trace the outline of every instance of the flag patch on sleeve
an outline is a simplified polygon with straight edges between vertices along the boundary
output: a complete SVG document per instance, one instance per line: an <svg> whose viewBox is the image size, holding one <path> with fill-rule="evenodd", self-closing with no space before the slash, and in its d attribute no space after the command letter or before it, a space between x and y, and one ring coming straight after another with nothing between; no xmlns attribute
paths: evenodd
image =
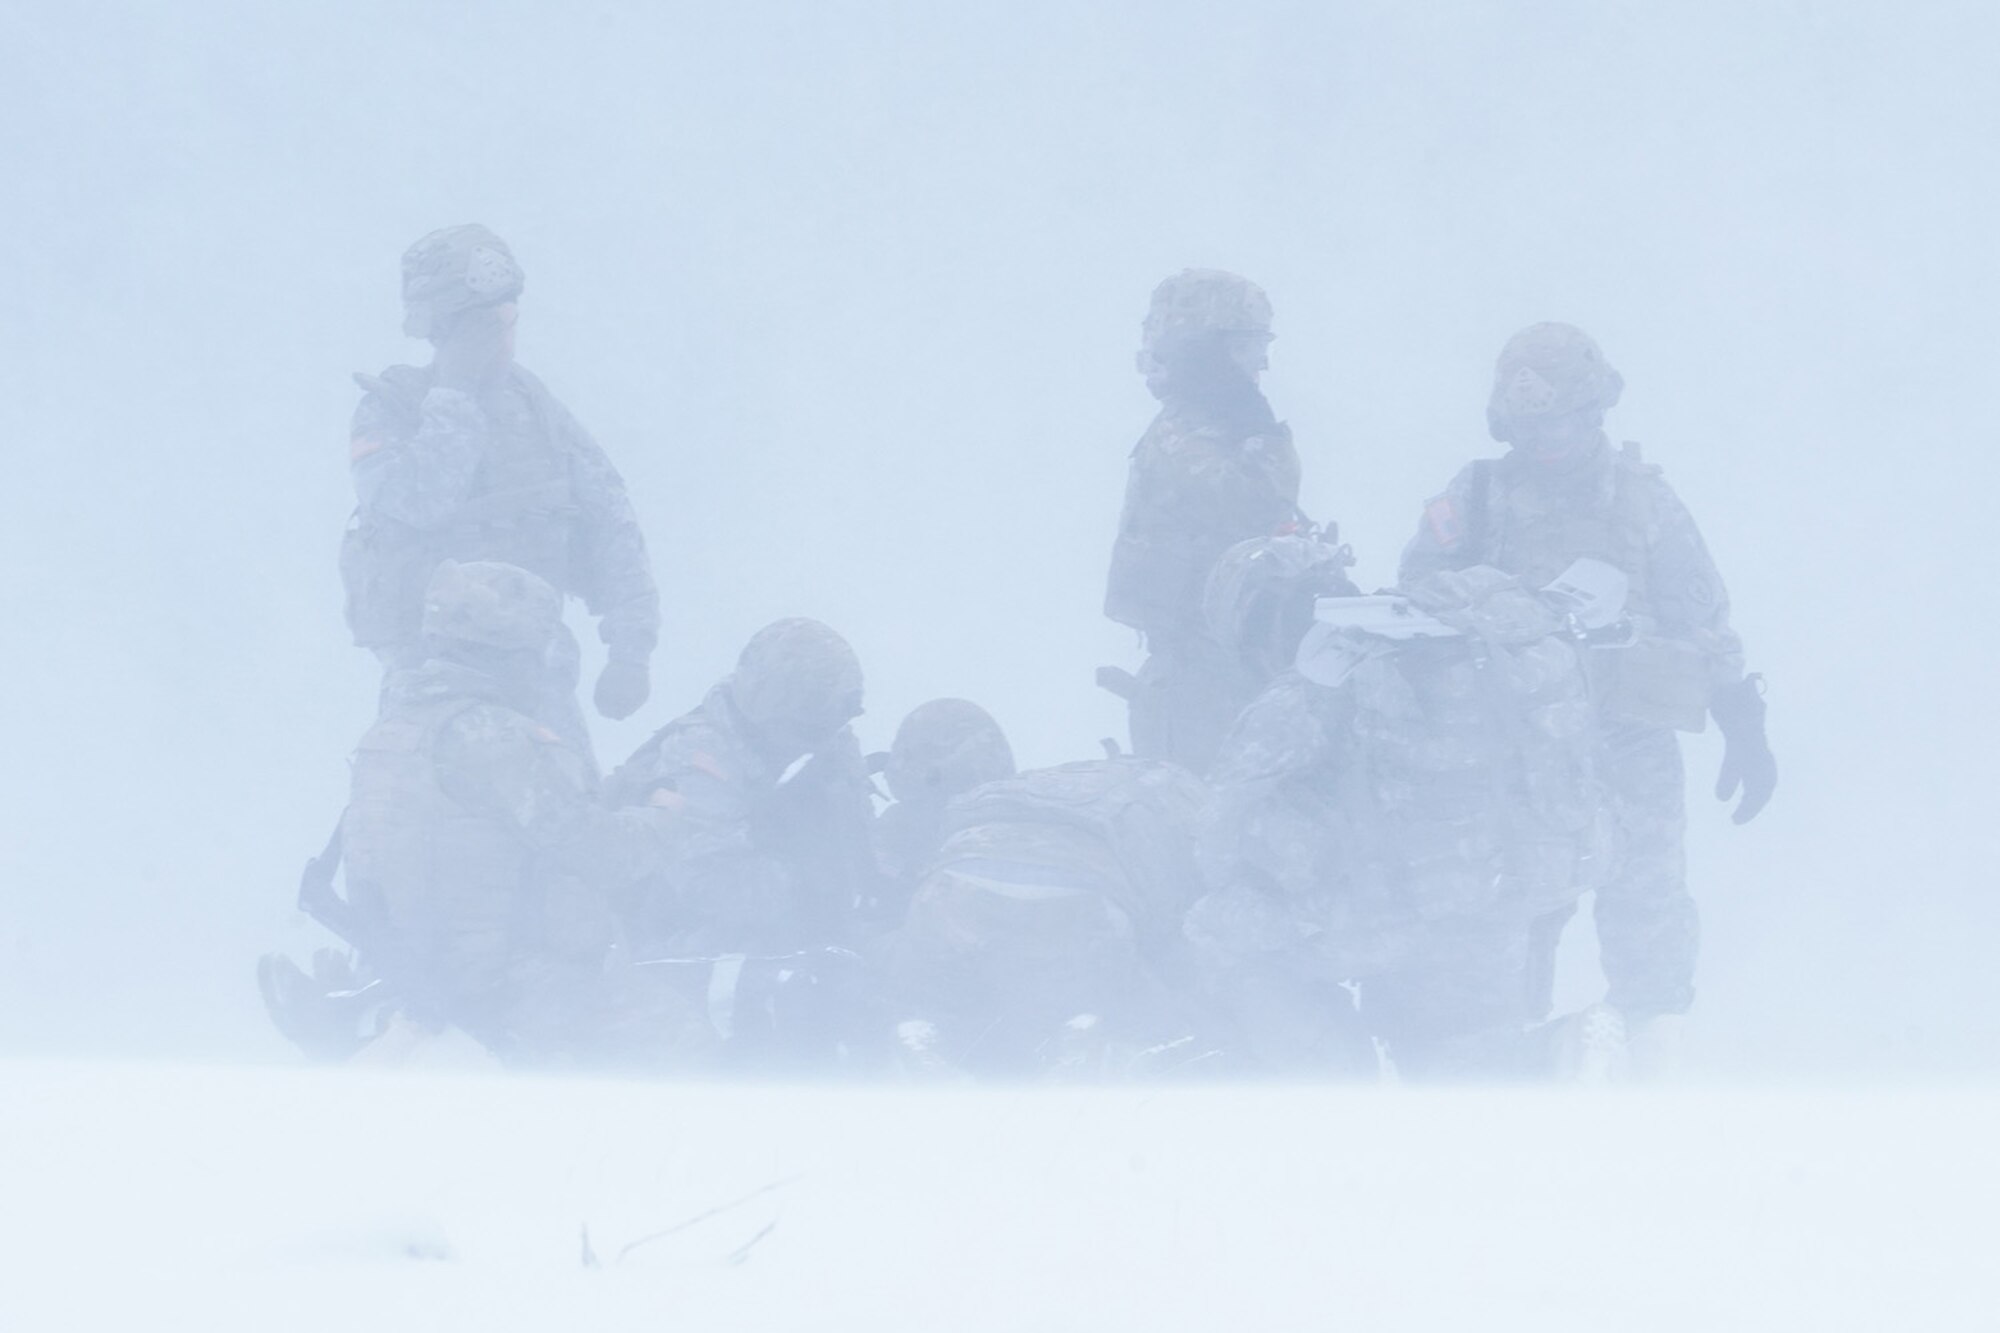
<svg viewBox="0 0 2000 1333"><path fill-rule="evenodd" d="M1455 504L1449 496L1440 496L1429 503L1425 510L1425 520L1433 540L1442 548L1453 549L1463 540L1464 534L1463 522Z"/></svg>

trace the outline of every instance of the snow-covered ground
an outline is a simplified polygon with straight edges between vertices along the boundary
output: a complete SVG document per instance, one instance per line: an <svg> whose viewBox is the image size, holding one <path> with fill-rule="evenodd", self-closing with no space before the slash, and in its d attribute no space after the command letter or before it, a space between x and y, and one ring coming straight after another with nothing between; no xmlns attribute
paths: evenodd
<svg viewBox="0 0 2000 1333"><path fill-rule="evenodd" d="M0 1329L332 1330L993 1329L1989 1329L2000 1325L1993 1260L2000 1092L1976 1088L1591 1092L1310 1088L961 1090L640 1083L266 1068L0 1063Z"/></svg>

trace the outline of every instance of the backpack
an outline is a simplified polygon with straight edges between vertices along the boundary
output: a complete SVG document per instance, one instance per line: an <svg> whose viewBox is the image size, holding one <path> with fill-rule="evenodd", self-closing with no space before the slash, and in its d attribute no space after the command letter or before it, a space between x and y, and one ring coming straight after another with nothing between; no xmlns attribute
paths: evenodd
<svg viewBox="0 0 2000 1333"><path fill-rule="evenodd" d="M946 810L947 858L955 835L979 831L990 848L995 830L1011 826L1026 829L1053 826L1081 839L1107 856L1123 883L1115 896L1144 932L1165 928L1176 932L1181 914L1203 890L1194 856L1193 829L1208 796L1205 787L1185 770L1163 761L1123 756L1034 770L983 784L953 801Z"/></svg>

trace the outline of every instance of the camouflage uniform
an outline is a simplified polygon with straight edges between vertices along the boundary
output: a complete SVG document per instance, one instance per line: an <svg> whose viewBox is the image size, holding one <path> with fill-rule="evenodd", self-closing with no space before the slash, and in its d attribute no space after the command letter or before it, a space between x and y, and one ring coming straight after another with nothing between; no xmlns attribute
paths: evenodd
<svg viewBox="0 0 2000 1333"><path fill-rule="evenodd" d="M772 1054L772 1042L826 1044L853 1004L850 943L857 904L878 892L870 833L872 785L849 721L861 711L862 674L852 650L837 633L813 620L776 621L753 636L731 676L712 689L699 707L658 731L606 780L606 795L616 803L651 801L667 809L676 844L672 861L640 886L626 905L632 930L647 958L669 959L685 991L703 997L717 1032L757 1059ZM772 1023L793 1025L793 1032L772 1033ZM749 1023L752 1009L761 1011L761 1029Z"/></svg>
<svg viewBox="0 0 2000 1333"><path fill-rule="evenodd" d="M392 984L408 1014L429 1025L458 1025L505 1058L533 1060L578 1056L663 1058L674 1044L671 1016L633 980L605 968L612 937L610 895L658 869L671 849L669 821L658 808L607 811L597 803L586 757L526 711L537 695L543 651L558 622L560 595L536 577L510 565L444 562L435 573L423 624L434 657L390 674L382 715L355 749L350 800L342 825L349 901L367 930L357 944L365 962Z"/></svg>
<svg viewBox="0 0 2000 1333"><path fill-rule="evenodd" d="M904 1015L916 1015L924 1035L923 1053L956 1070L982 1075L1131 1073L1150 1048L1169 1046L1199 1024L1188 1006L1178 922L1200 889L1189 831L1205 795L1199 783L1169 763L1121 758L1068 764L989 782L952 801L946 816L947 835L888 950L892 989ZM1174 1045L1167 1063L1198 1053Z"/></svg>
<svg viewBox="0 0 2000 1333"><path fill-rule="evenodd" d="M894 802L878 813L873 827L876 850L884 881L884 896L872 915L891 927L902 920L911 894L943 844L947 806L953 799L982 784L1012 776L1016 770L1010 746L994 719L982 708L968 700L944 698L925 702L905 717L879 767Z"/></svg>
<svg viewBox="0 0 2000 1333"><path fill-rule="evenodd" d="M1238 276L1210 270L1189 270L1159 284L1143 332L1140 368L1163 407L1134 450L1108 580L1105 614L1142 632L1149 656L1127 691L1134 752L1170 760L1196 772L1205 769L1234 713L1226 684L1231 667L1202 631L1202 590L1219 556L1238 541L1285 531L1298 521L1300 465L1288 428L1276 420L1245 363L1261 367L1263 345L1269 341L1270 306L1262 291Z"/></svg>
<svg viewBox="0 0 2000 1333"><path fill-rule="evenodd" d="M390 669L418 661L422 595L432 570L444 559L502 561L527 569L583 602L596 617L614 669L642 678L659 633L658 600L641 532L618 472L581 426L530 372L510 363L503 374L470 391L437 383L434 367L397 366L357 380L366 392L353 419L351 461L359 504L341 549L348 619L356 644L375 650ZM512 299L521 281L503 242L483 228L462 226L425 237L405 256L405 292L412 333L435 334L440 322L485 302ZM589 754L587 735L575 697L578 648L564 627L553 654L560 668L536 714Z"/></svg>
<svg viewBox="0 0 2000 1333"><path fill-rule="evenodd" d="M1412 591L1427 609L1468 631L1469 637L1413 644L1367 657L1337 689L1314 685L1295 673L1281 677L1244 713L1218 759L1201 837L1203 867L1214 890L1185 923L1220 986L1235 996L1258 986L1246 1024L1251 1047L1279 1064L1351 1056L1331 981L1361 982L1361 1017L1410 1072L1500 1072L1529 1058L1522 1034L1547 1011L1549 978L1535 923L1573 903L1601 877L1610 832L1597 807L1594 724L1581 665L1556 616L1509 578L1484 568L1431 580Z"/></svg>
<svg viewBox="0 0 2000 1333"><path fill-rule="evenodd" d="M1351 550L1313 535L1291 534L1245 540L1229 548L1215 563L1202 593L1204 638L1215 654L1217 693L1221 711L1231 722L1276 678L1291 669L1300 641L1312 623L1317 598L1355 595L1359 591L1345 573L1354 564Z"/></svg>
<svg viewBox="0 0 2000 1333"><path fill-rule="evenodd" d="M1599 761L1620 833L1618 870L1597 891L1596 921L1611 1006L1634 1018L1682 1012L1692 1003L1699 916L1684 881L1685 777L1675 730L1700 731L1711 705L1726 722L1723 701L1754 699L1756 686L1744 683L1742 646L1729 624L1728 595L1692 518L1656 467L1641 462L1635 445L1614 451L1595 425L1619 396L1623 383L1586 336L1566 325L1537 325L1515 336L1501 356L1488 423L1496 438L1512 438L1528 420L1571 417L1584 442L1570 456L1551 461L1518 446L1500 459L1471 463L1427 509L1400 565L1404 583L1441 571L1486 564L1516 575L1530 587L1543 587L1582 556L1604 561L1628 575L1633 642L1591 650L1589 666L1604 735ZM1747 744L1768 764L1758 700L1752 738L1730 724L1732 754Z"/></svg>

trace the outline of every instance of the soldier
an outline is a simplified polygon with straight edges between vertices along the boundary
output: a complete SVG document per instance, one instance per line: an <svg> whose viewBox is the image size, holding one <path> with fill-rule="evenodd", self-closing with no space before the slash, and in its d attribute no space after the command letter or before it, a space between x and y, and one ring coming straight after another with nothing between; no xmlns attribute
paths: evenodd
<svg viewBox="0 0 2000 1333"><path fill-rule="evenodd" d="M664 990L606 964L613 941L612 897L665 864L673 846L671 818L657 803L611 812L597 802L586 757L536 717L560 620L561 597L550 584L513 565L445 560L433 574L421 615L422 663L391 672L381 716L355 749L350 800L337 837L346 865L347 896L304 903L349 937L365 967L384 980L403 1016L425 1030L461 1029L508 1062L618 1058L656 1062L683 1048L681 1026ZM262 974L280 1026L308 989L297 970L268 959Z"/></svg>
<svg viewBox="0 0 2000 1333"><path fill-rule="evenodd" d="M851 939L858 905L879 893L870 833L873 788L850 723L863 708L863 673L853 650L839 634L814 619L786 619L768 625L749 639L732 674L712 688L700 706L658 731L607 779L606 796L615 803L660 803L670 814L676 849L673 861L639 887L626 905L632 929L647 958L674 960L684 990L704 996L714 1028L750 1061L771 1058L775 1046L824 1048L837 1040L852 982Z"/></svg>
<svg viewBox="0 0 2000 1333"><path fill-rule="evenodd" d="M989 781L952 800L942 820L944 837L900 927L885 950L903 1060L921 1070L977 1076L1084 1077L1166 1073L1198 1064L1212 1049L1202 1041L1200 1014L1191 1007L1179 921L1200 890L1190 832L1205 795L1199 782L1169 763L1120 757L1061 765Z"/></svg>
<svg viewBox="0 0 2000 1333"><path fill-rule="evenodd" d="M1726 801L1742 791L1733 822L1745 823L1763 808L1776 786L1776 766L1765 736L1761 677L1744 675L1742 645L1730 626L1728 596L1693 520L1655 466L1642 462L1635 444L1614 451L1602 428L1605 414L1619 400L1624 382L1587 335L1567 324L1543 323L1517 333L1501 351L1487 414L1490 435L1510 447L1505 457L1471 463L1429 505L1401 560L1404 583L1441 571L1489 564L1541 587L1580 557L1595 557L1627 574L1636 633L1629 644L1592 650L1590 668L1604 734L1600 763L1621 836L1618 872L1598 891L1595 914L1610 1009L1593 1017L1635 1032L1690 1007L1698 942L1698 913L1684 881L1684 771L1675 730L1699 731L1713 715L1727 747L1715 794Z"/></svg>
<svg viewBox="0 0 2000 1333"><path fill-rule="evenodd" d="M939 698L920 705L905 717L879 767L894 802L878 813L874 827L878 860L883 870L885 896L874 916L891 927L901 921L911 892L929 867L944 838L946 808L952 800L982 784L1012 776L1017 771L1011 749L997 722L980 706L964 699Z"/></svg>
<svg viewBox="0 0 2000 1333"><path fill-rule="evenodd" d="M620 720L638 710L649 692L649 659L658 637L658 601L642 536L619 474L587 433L537 379L512 359L522 273L504 241L481 225L462 225L432 232L403 255L404 331L431 341L435 353L426 367L392 366L378 376L356 375L365 393L352 424L351 465L359 503L343 543L341 559L349 625L357 644L374 650L389 670L418 663L423 591L443 559L504 561L526 569L586 603L610 654L593 693L599 713ZM572 635L558 632L558 671L535 714L589 754L588 737L575 698L579 653Z"/></svg>
<svg viewBox="0 0 2000 1333"><path fill-rule="evenodd" d="M1234 714L1223 683L1229 669L1203 635L1201 593L1217 558L1235 543L1297 527L1300 463L1288 429L1278 421L1258 385L1271 339L1271 305L1261 289L1237 275L1213 270L1187 270L1159 284L1143 327L1138 366L1162 409L1134 450L1104 603L1107 616L1142 632L1148 655L1136 677L1109 668L1099 680L1128 699L1132 747L1138 755L1172 760L1197 773L1205 770Z"/></svg>
<svg viewBox="0 0 2000 1333"><path fill-rule="evenodd" d="M1393 648L1384 640L1362 645L1334 677L1282 676L1243 714L1218 759L1199 849L1212 892L1189 913L1184 927L1251 1052L1273 1067L1368 1075L1375 1063L1359 1032L1386 1043L1400 1071L1417 1076L1536 1073L1539 1051L1528 1030L1547 1013L1550 979L1538 924L1596 884L1609 838L1592 768L1596 739L1581 659L1559 616L1511 577L1484 567L1432 576L1410 588L1410 600L1456 634ZM1339 983L1359 983L1360 1007L1355 1013Z"/></svg>

